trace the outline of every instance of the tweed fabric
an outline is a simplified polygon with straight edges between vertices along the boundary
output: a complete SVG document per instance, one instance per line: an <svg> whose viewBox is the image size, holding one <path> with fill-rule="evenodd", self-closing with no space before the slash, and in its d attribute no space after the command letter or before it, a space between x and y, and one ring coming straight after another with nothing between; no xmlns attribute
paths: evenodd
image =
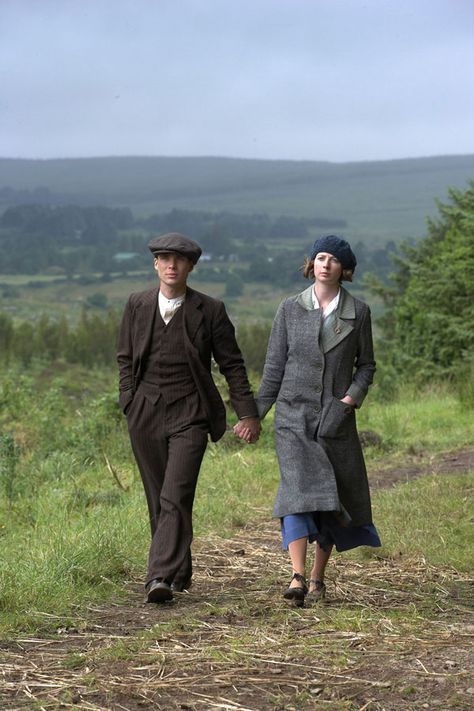
<svg viewBox="0 0 474 711"><path fill-rule="evenodd" d="M264 417L275 402L276 447L280 470L280 481L273 512L276 517L312 511L337 511L353 525L372 523L370 498L366 469L356 427L355 409L340 400L349 393L360 407L372 381L375 369L369 307L342 288L339 303L332 322L332 330L321 337L322 310L312 308L311 288L282 302L277 312L270 337L262 380L256 398L260 416Z"/></svg>
<svg viewBox="0 0 474 711"><path fill-rule="evenodd" d="M160 254L172 253L176 253L186 257L195 265L202 254L202 250L198 243L179 233L168 233L164 235L152 238L148 244L148 247L155 257Z"/></svg>

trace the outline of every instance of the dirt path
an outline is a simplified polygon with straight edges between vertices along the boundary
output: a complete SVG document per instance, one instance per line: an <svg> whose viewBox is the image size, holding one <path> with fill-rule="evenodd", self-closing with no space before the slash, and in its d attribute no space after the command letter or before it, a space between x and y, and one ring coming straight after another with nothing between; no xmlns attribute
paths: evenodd
<svg viewBox="0 0 474 711"><path fill-rule="evenodd" d="M456 452L444 453L431 456L421 455L413 456L410 462L401 466L394 466L390 465L386 467L380 466L369 472L370 483L372 488L385 488L410 481L421 476L432 474L443 475L449 475L459 473L465 473L474 469L474 448L466 448Z"/></svg>
<svg viewBox="0 0 474 711"><path fill-rule="evenodd" d="M32 709L151 709L281 711L320 709L355 711L400 711L408 709L470 709L474 708L473 617L474 579L451 570L430 567L423 559L368 558L365 564L337 555L332 566L327 603L301 609L287 608L280 595L288 576L287 556L280 551L278 527L274 522L263 522L252 532L244 530L230 540L215 538L198 539L195 545L195 582L193 588L166 606L152 606L142 603L142 585L137 581L129 585L126 601L86 610L69 627L57 621L57 634L47 637L17 639L1 644L0 709ZM427 473L447 474L472 469L474 450L466 450L401 469L388 468L371 474L372 486L390 486Z"/></svg>

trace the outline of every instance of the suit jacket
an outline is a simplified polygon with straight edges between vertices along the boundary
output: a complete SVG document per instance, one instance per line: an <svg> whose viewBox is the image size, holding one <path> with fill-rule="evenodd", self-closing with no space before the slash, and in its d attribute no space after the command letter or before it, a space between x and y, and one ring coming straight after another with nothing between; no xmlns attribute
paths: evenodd
<svg viewBox="0 0 474 711"><path fill-rule="evenodd" d="M208 417L211 439L216 442L224 434L226 427L226 409L211 374L211 361L213 357L227 381L232 405L239 417L259 415L251 390L241 352L236 341L234 328L221 301L187 287L185 302L174 318L181 314L184 321L185 350L196 387ZM119 401L124 411L133 398L143 374L149 349L158 297L159 287L132 294L125 307L119 334L117 358L119 368Z"/></svg>

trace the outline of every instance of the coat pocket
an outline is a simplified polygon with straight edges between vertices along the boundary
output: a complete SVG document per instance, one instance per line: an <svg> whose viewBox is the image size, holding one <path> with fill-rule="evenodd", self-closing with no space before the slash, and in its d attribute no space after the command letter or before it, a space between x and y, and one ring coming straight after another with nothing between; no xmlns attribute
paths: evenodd
<svg viewBox="0 0 474 711"><path fill-rule="evenodd" d="M328 438L340 438L345 437L348 433L348 427L353 421L355 417L355 412L352 406L343 402L334 396L324 410L318 432L318 436Z"/></svg>

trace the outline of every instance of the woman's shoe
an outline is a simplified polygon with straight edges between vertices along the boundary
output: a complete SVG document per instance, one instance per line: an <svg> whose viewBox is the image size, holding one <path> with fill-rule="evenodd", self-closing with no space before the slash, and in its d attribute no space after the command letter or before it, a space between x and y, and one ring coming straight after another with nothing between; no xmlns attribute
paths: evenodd
<svg viewBox="0 0 474 711"><path fill-rule="evenodd" d="M310 588L313 587L313 589L308 592L307 596L309 601L314 602L324 599L326 591L326 587L324 583L318 580L310 579L309 584Z"/></svg>
<svg viewBox="0 0 474 711"><path fill-rule="evenodd" d="M308 593L308 589L306 580L304 576L298 573L294 573L291 580L296 580L302 584L301 586L297 586L291 587L291 585L284 591L283 595L284 599L294 602L295 605L300 607L303 606L305 597Z"/></svg>

